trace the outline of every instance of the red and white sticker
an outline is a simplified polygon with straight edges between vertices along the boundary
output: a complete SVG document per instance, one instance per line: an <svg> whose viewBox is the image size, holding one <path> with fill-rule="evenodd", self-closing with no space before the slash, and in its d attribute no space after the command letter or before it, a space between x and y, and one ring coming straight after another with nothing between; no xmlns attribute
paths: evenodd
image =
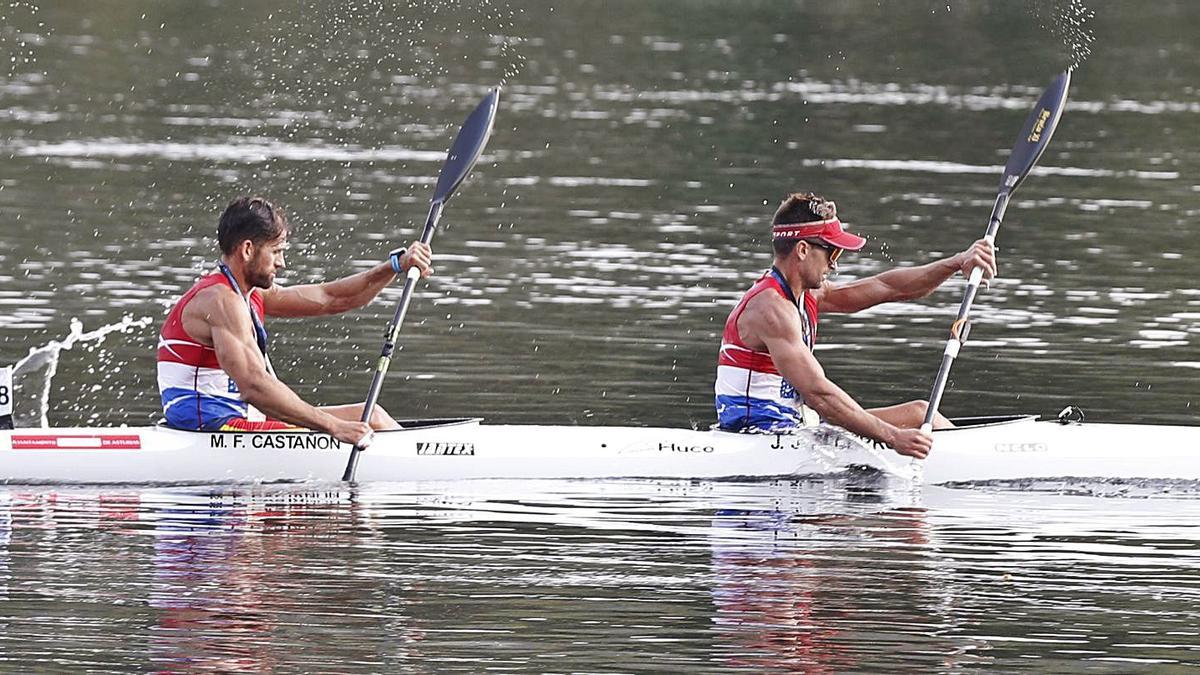
<svg viewBox="0 0 1200 675"><path fill-rule="evenodd" d="M139 435L33 435L20 435L14 434L11 438L12 450L97 449L141 449L141 441Z"/></svg>

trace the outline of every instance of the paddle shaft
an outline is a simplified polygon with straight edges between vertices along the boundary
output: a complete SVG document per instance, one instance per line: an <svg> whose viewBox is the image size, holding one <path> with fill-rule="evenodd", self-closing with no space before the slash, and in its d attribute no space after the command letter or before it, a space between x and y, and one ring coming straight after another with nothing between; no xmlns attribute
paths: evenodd
<svg viewBox="0 0 1200 675"><path fill-rule="evenodd" d="M971 272L966 290L944 351L942 362L929 398L929 403L922 429L930 431L948 380L951 367L970 331L970 311L982 281L983 267L975 267ZM1011 192L1007 191L1000 191L996 198L985 237L989 244L993 244L1008 205Z"/></svg>
<svg viewBox="0 0 1200 675"><path fill-rule="evenodd" d="M422 272L416 267L411 265L407 272L401 298L385 333L385 340L381 352L364 405L361 419L362 423L369 423L380 394L383 382L389 368L397 339L408 309L417 282ZM430 243L444 207L443 201L433 201L431 205L420 241L426 244ZM351 451L343 477L343 481L352 481L356 471L359 455L366 447L357 443Z"/></svg>

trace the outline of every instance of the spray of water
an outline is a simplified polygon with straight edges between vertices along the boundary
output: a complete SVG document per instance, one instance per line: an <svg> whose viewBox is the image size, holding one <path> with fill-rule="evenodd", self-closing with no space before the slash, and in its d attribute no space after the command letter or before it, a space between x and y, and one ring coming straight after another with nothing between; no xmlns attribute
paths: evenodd
<svg viewBox="0 0 1200 675"><path fill-rule="evenodd" d="M1095 18L1095 12L1087 7L1082 0L1053 0L1046 2L1039 0L1031 0L1032 12L1039 21L1041 27L1060 39L1065 49L1069 67L1076 69L1091 55L1091 43L1095 40L1094 32L1088 24Z"/></svg>
<svg viewBox="0 0 1200 675"><path fill-rule="evenodd" d="M4 55L5 61L2 71L8 80L27 79L37 67L35 48L44 41L45 23L41 20L37 4L29 1L12 0L0 4L0 45L3 49L0 53Z"/></svg>
<svg viewBox="0 0 1200 675"><path fill-rule="evenodd" d="M239 65L255 75L263 94L258 104L291 111L284 134L292 138L323 136L332 141L364 124L379 124L395 111L388 101L393 97L432 103L437 99L452 99L464 93L473 100L483 88L507 81L521 70L525 59L515 50L519 40L512 36L516 10L496 0L408 0L402 4L386 0L357 0L340 4L309 1L282 6L246 28L248 49ZM380 109L372 109L382 98L362 95L369 90L388 92ZM269 39L263 39L262 24L270 25Z"/></svg>
<svg viewBox="0 0 1200 675"><path fill-rule="evenodd" d="M134 318L127 315L119 322L103 326L85 333L80 319L72 318L68 335L63 340L53 340L43 346L31 348L28 355L15 364L13 370L14 378L24 374L30 374L42 368L45 370L39 401L39 426L44 428L49 426L48 421L49 403L52 381L57 372L61 351L72 349L76 344L91 342L103 342L108 334L115 332L125 332L150 325L153 320L149 317Z"/></svg>
<svg viewBox="0 0 1200 675"><path fill-rule="evenodd" d="M247 105L246 119L272 119L271 127L250 125L235 132L252 143L266 133L289 145L308 149L366 147L378 152L380 143L407 151L421 149L442 155L448 133L486 89L516 77L525 67L517 25L523 11L502 0L353 0L331 3L320 0L301 0L264 10L249 2L241 12L237 36L229 50L217 53L213 71L239 72L254 82L254 92L238 91L235 95ZM323 189L344 180L344 169L331 162L313 162L300 166L284 157L268 156L236 177L241 191L258 192L267 178L286 171L290 179L271 189L273 198L296 215L314 212L355 212L353 206L346 210L342 195ZM322 238L322 255L333 260L341 256L343 242L355 239L352 228L325 228ZM389 160L391 173L408 174L408 162L418 162L417 176L429 171L429 160L417 157ZM228 188L212 191L213 211L219 211ZM223 86L214 78L213 88ZM304 222L295 221L305 232ZM216 90L214 96L229 95Z"/></svg>

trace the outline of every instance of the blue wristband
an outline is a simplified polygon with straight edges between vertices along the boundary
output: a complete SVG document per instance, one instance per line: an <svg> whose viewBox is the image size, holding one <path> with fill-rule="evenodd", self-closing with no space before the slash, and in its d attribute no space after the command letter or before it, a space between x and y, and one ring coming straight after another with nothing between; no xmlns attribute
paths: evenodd
<svg viewBox="0 0 1200 675"><path fill-rule="evenodd" d="M389 254L389 261L393 270L396 274L400 274L403 272L401 264L401 258L406 252L406 248L402 247L392 250Z"/></svg>

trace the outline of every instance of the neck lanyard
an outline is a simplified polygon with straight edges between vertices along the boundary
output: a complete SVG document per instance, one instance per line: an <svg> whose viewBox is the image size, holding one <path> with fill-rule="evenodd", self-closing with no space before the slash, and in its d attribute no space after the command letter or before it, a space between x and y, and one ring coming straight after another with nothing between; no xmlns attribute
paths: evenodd
<svg viewBox="0 0 1200 675"><path fill-rule="evenodd" d="M235 292L245 300L251 319L257 344L265 360L268 371L274 374L267 352L267 334L265 328L257 315L253 310L248 294L243 294L241 288L231 270L223 261L217 261L218 268L226 278Z"/></svg>
<svg viewBox="0 0 1200 675"><path fill-rule="evenodd" d="M795 305L800 316L802 327L802 339L805 345L812 351L814 347L813 342L813 331L811 321L805 308L795 295L783 274L773 265L770 273L780 285L786 296L791 303Z"/></svg>

